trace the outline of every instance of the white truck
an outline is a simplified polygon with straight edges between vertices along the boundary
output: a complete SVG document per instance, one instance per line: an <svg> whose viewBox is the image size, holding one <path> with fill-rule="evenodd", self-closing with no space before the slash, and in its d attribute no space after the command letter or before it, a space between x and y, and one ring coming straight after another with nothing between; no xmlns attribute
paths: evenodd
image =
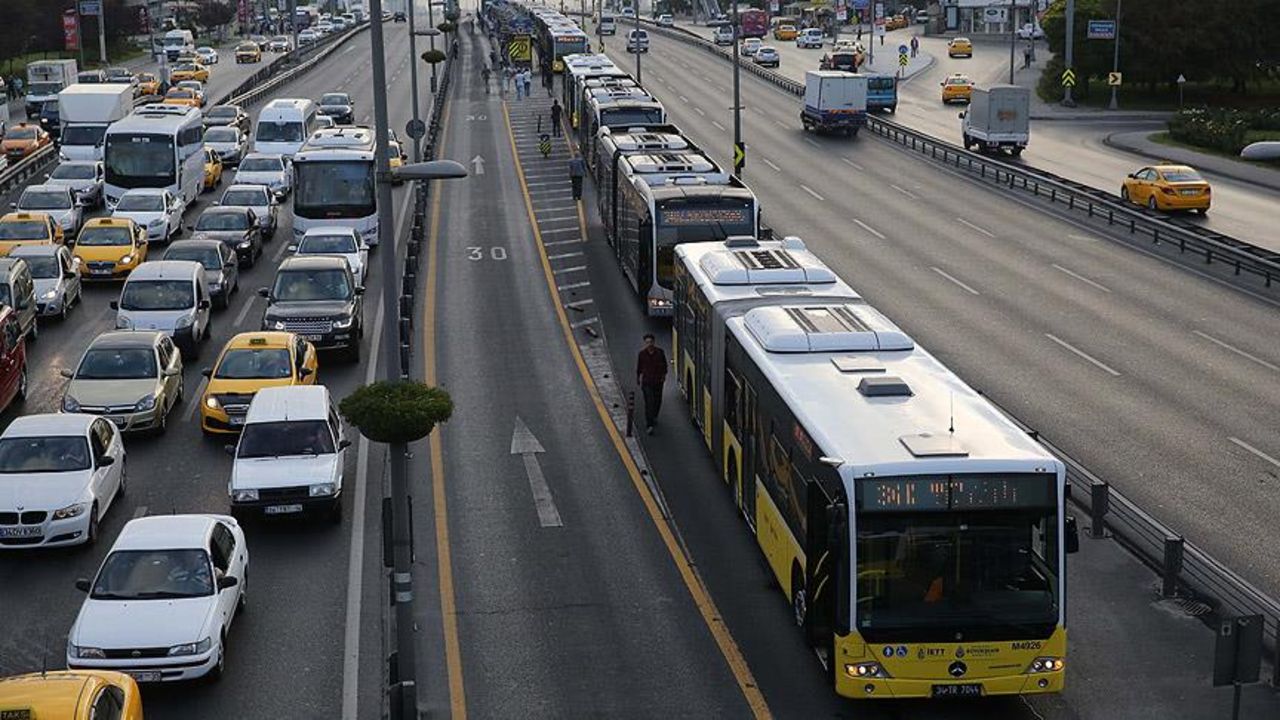
<svg viewBox="0 0 1280 720"><path fill-rule="evenodd" d="M59 92L75 83L78 72L77 61L72 59L34 61L28 64L27 73L25 107L27 116L34 121L39 115L42 105L47 102L56 101Z"/></svg>
<svg viewBox="0 0 1280 720"><path fill-rule="evenodd" d="M1006 150L1017 157L1029 143L1030 120L1029 115L1031 88L1009 85L996 85L985 89L973 88L969 108L960 114L963 144L966 149L975 148L986 151Z"/></svg>
<svg viewBox="0 0 1280 720"><path fill-rule="evenodd" d="M167 59L171 62L176 61L181 55L194 53L196 48L192 31L184 29L174 29L165 33L162 42Z"/></svg>
<svg viewBox="0 0 1280 720"><path fill-rule="evenodd" d="M799 115L805 131L838 131L854 137L866 121L868 76L834 70L810 70L805 73L805 86L804 107Z"/></svg>
<svg viewBox="0 0 1280 720"><path fill-rule="evenodd" d="M133 92L131 86L118 84L74 84L58 94L59 114L61 129L60 157L67 160L99 161L103 159L103 141L107 126L129 115L133 108Z"/></svg>

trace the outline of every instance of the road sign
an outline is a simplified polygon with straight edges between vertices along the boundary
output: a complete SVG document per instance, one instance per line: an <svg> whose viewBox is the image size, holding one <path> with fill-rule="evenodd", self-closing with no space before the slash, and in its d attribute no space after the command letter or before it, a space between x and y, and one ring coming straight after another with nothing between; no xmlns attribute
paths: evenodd
<svg viewBox="0 0 1280 720"><path fill-rule="evenodd" d="M901 55L907 55L909 52L909 48L906 44L902 44L898 46L898 53Z"/></svg>
<svg viewBox="0 0 1280 720"><path fill-rule="evenodd" d="M907 55L899 55L899 59L898 62L901 67L906 67L909 63L909 59Z"/></svg>
<svg viewBox="0 0 1280 720"><path fill-rule="evenodd" d="M80 14L83 16L91 15L96 16L101 14L101 4L100 0L80 0L78 5Z"/></svg>
<svg viewBox="0 0 1280 720"><path fill-rule="evenodd" d="M1086 39L1114 40L1116 36L1116 24L1114 20L1088 20Z"/></svg>
<svg viewBox="0 0 1280 720"><path fill-rule="evenodd" d="M735 143L734 154L734 161L735 173L740 173L745 166L745 143Z"/></svg>
<svg viewBox="0 0 1280 720"><path fill-rule="evenodd" d="M884 18L885 15L884 10L884 2L876 2L874 6L874 18L878 20Z"/></svg>
<svg viewBox="0 0 1280 720"><path fill-rule="evenodd" d="M508 42L507 49L507 53L510 60L514 62L531 62L531 42L529 36L515 36Z"/></svg>
<svg viewBox="0 0 1280 720"><path fill-rule="evenodd" d="M412 139L420 139L426 136L426 127L425 122L420 119L412 119L405 125L406 134Z"/></svg>
<svg viewBox="0 0 1280 720"><path fill-rule="evenodd" d="M1180 73L1176 81L1180 85L1184 85L1187 81L1184 75Z"/></svg>
<svg viewBox="0 0 1280 720"><path fill-rule="evenodd" d="M1122 73L1118 72L1109 72L1107 83L1110 86L1122 86Z"/></svg>
<svg viewBox="0 0 1280 720"><path fill-rule="evenodd" d="M1071 68L1066 68L1061 75L1061 84L1065 87L1074 87L1076 84L1076 75Z"/></svg>

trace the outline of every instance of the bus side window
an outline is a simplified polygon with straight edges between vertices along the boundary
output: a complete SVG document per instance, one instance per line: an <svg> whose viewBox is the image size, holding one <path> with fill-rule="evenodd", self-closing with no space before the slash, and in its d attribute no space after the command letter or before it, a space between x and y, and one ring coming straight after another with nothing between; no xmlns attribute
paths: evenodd
<svg viewBox="0 0 1280 720"><path fill-rule="evenodd" d="M724 373L724 418L726 423L741 442L740 423L741 383L733 371L726 365Z"/></svg>

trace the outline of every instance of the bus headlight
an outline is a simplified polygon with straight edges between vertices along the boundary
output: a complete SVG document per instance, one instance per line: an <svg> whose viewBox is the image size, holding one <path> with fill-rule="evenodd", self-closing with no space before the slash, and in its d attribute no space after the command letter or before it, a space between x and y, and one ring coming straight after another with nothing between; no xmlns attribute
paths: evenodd
<svg viewBox="0 0 1280 720"><path fill-rule="evenodd" d="M1033 660L1023 674L1035 674L1040 673L1055 672L1063 670L1065 666L1065 661L1061 658L1049 656L1050 657L1038 657Z"/></svg>
<svg viewBox="0 0 1280 720"><path fill-rule="evenodd" d="M886 678L891 677L883 667L877 661L865 662L845 665L845 672L849 677L862 679L869 678Z"/></svg>

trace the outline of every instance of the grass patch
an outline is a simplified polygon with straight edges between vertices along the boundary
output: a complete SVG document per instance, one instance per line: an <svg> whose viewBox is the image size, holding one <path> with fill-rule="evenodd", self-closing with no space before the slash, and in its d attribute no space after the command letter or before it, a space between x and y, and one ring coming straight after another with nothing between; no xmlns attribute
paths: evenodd
<svg viewBox="0 0 1280 720"><path fill-rule="evenodd" d="M1173 139L1168 131L1149 134L1148 139L1157 144L1184 149L1208 155L1230 159L1243 164L1270 169L1280 169L1280 162L1273 162L1246 160L1238 156L1213 148L1207 148L1186 143ZM1280 141L1280 131L1272 131L1252 130L1247 133L1246 138L1249 143L1262 141L1275 140Z"/></svg>

